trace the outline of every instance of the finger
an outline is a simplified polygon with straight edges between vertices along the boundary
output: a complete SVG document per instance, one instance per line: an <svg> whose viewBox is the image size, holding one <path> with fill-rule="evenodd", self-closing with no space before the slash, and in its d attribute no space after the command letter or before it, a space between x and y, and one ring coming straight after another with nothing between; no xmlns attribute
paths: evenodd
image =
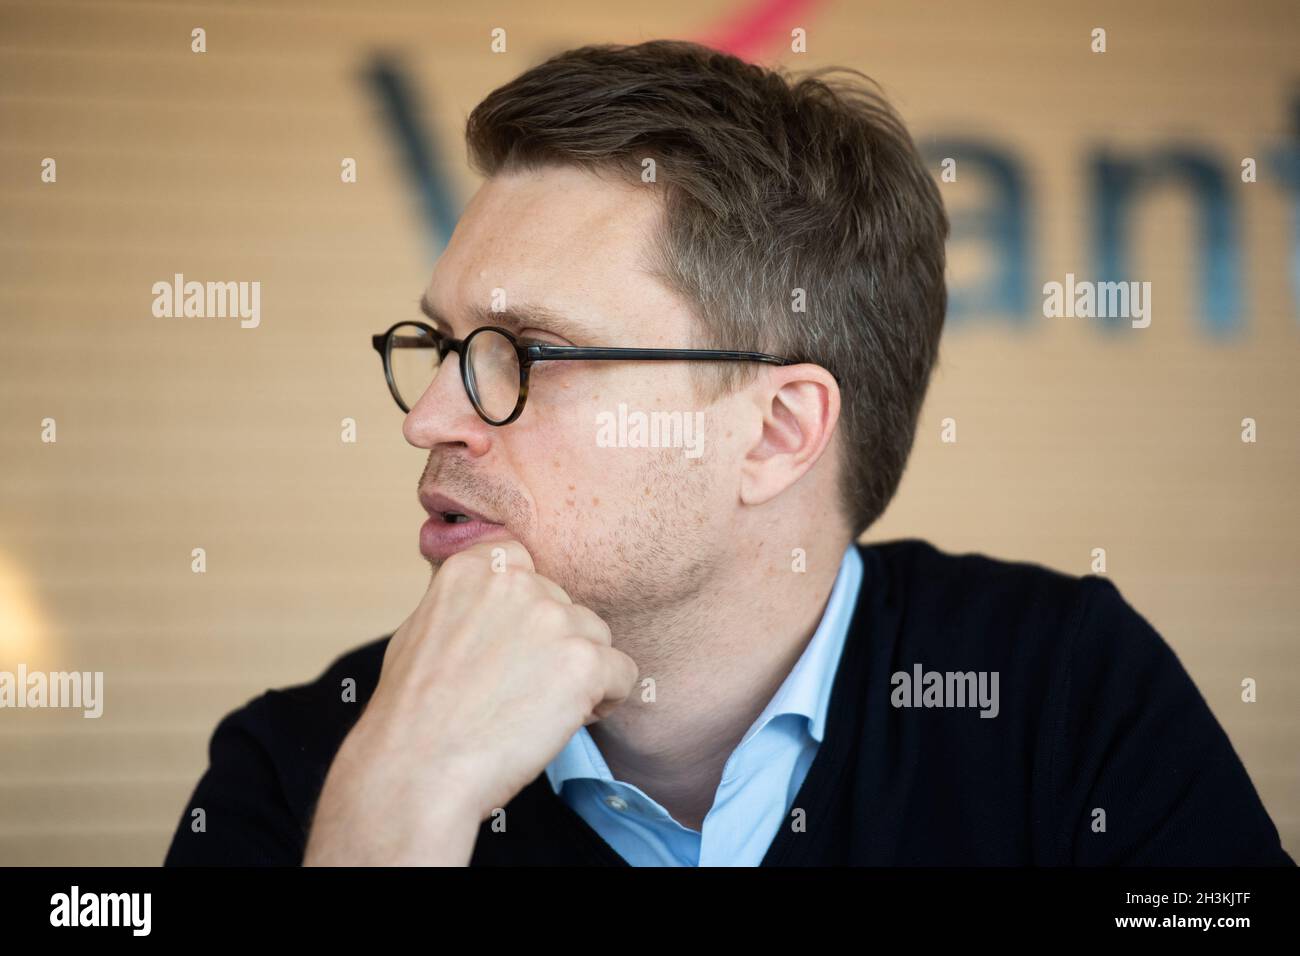
<svg viewBox="0 0 1300 956"><path fill-rule="evenodd" d="M599 708L607 712L625 700L631 693L636 684L639 670L632 658L622 652L612 648L607 648L601 651L602 668L603 698Z"/></svg>
<svg viewBox="0 0 1300 956"><path fill-rule="evenodd" d="M530 572L535 572L535 566L531 555L521 542L513 539L477 542L462 553L480 555L490 561L493 571L503 570L507 567L517 568Z"/></svg>
<svg viewBox="0 0 1300 956"><path fill-rule="evenodd" d="M606 647L612 646L612 635L608 624L591 609L582 605L572 604L569 608L575 634L586 638Z"/></svg>
<svg viewBox="0 0 1300 956"><path fill-rule="evenodd" d="M431 605L436 599L436 587L446 571L453 566L452 561L457 562L456 567L463 571L467 566L463 563L467 558L471 560L471 566L485 564L490 572L505 573L512 570L534 573L534 567L531 555L521 543L513 539L501 541L489 541L479 542L448 558L431 577L420 606ZM476 566L471 574L476 577L480 572ZM449 581L460 575L454 575Z"/></svg>
<svg viewBox="0 0 1300 956"><path fill-rule="evenodd" d="M573 605L572 600L565 590L558 584L541 574L533 574L534 580L551 599L559 603L566 605Z"/></svg>

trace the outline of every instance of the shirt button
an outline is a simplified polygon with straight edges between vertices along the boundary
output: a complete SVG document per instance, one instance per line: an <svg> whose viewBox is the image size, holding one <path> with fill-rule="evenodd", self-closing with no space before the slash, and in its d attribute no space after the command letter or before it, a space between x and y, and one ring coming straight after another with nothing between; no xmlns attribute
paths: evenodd
<svg viewBox="0 0 1300 956"><path fill-rule="evenodd" d="M609 794L604 799L607 805L616 810L622 811L627 809L628 804L624 799L614 794Z"/></svg>

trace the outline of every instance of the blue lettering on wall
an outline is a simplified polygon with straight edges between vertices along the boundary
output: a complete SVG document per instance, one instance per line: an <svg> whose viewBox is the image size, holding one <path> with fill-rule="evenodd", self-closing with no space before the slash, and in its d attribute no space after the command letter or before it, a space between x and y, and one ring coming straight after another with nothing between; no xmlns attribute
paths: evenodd
<svg viewBox="0 0 1300 956"><path fill-rule="evenodd" d="M1137 281L1130 241L1133 208L1141 194L1172 180L1186 186L1199 214L1196 232L1200 314L1205 328L1214 336L1223 337L1237 330L1242 308L1238 227L1234 192L1229 191L1219 165L1205 153L1190 146L1168 146L1145 155L1123 157L1101 149L1091 159L1093 214L1092 252L1099 282ZM1120 316L1098 320L1112 330L1127 321Z"/></svg>
<svg viewBox="0 0 1300 956"><path fill-rule="evenodd" d="M1019 323L1025 323L1038 312L1033 299L1029 207L1025 178L1016 160L994 146L969 139L928 139L921 152L927 161L937 165L944 158L955 158L959 175L969 177L972 173L986 178L993 197L990 205L977 211L964 210L950 211L952 230L949 245L968 242L993 244L993 270L983 281L967 286L949 284L949 319L959 321L970 316L1003 316Z"/></svg>
<svg viewBox="0 0 1300 956"><path fill-rule="evenodd" d="M420 120L415 98L398 63L385 57L375 57L365 72L365 77L390 125L392 134L404 158L407 175L419 198L422 212L434 244L434 257L441 253L452 233L460 213L460 204L452 198L451 179L439 164L439 152L432 143L433 137Z"/></svg>
<svg viewBox="0 0 1300 956"><path fill-rule="evenodd" d="M1137 205L1148 192L1173 182L1185 191L1195 208L1196 295L1201 326L1217 341L1239 332L1245 310L1236 193L1239 166L1217 161L1207 150L1191 144L1175 144L1138 154L1098 149L1087 160L1091 228L1089 250L1097 281L1136 281L1131 236ZM949 286L949 319L1000 318L1022 327L1041 313L1038 296L1042 283L1035 277L1029 189L1020 161L994 143L967 137L926 137L922 149L926 161L936 166L943 158L955 158L962 175L985 177L992 199L982 209L950 211L952 226L950 244L977 243L992 245L989 273L975 283ZM415 98L399 64L385 57L377 57L364 73L399 147L437 255L441 252L454 229L460 209L430 132L420 119ZM1267 152L1266 158L1288 196L1292 217L1290 267L1293 302L1300 303L1300 98L1292 103L1292 140ZM1120 328L1123 318L1098 319L1103 328ZM1225 168L1237 170L1230 179L1222 173Z"/></svg>

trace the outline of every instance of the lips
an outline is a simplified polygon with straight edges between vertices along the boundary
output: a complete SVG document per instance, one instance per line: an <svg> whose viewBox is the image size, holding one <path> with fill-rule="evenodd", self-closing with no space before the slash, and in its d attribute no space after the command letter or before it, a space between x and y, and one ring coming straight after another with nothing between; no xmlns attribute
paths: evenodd
<svg viewBox="0 0 1300 956"><path fill-rule="evenodd" d="M446 495L421 491L419 495L420 503L431 518L439 518L450 524L476 521L491 525L501 524Z"/></svg>
<svg viewBox="0 0 1300 956"><path fill-rule="evenodd" d="M437 563L445 560L457 552L471 546L481 540L502 540L510 538L510 534L505 527L453 498L442 494L421 492L418 499L430 516L420 528L419 541L420 552L428 560Z"/></svg>

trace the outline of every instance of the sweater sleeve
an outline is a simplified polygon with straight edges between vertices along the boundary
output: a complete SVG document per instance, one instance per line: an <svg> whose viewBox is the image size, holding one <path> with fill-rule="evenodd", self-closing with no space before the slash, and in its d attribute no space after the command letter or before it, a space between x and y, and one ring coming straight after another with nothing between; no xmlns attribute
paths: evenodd
<svg viewBox="0 0 1300 956"><path fill-rule="evenodd" d="M1059 829L1054 856L1062 864L1155 866L1294 865L1230 741L1172 649L1106 578L1083 579L1079 624L1052 690L1046 732L1053 735L1051 776Z"/></svg>
<svg viewBox="0 0 1300 956"><path fill-rule="evenodd" d="M220 866L227 865L288 866L301 864L304 838L287 801L273 761L263 742L265 734L264 698L260 698L225 716L214 731L209 744L209 764L186 806L165 859L164 866ZM196 831L196 820L201 818L203 829Z"/></svg>

